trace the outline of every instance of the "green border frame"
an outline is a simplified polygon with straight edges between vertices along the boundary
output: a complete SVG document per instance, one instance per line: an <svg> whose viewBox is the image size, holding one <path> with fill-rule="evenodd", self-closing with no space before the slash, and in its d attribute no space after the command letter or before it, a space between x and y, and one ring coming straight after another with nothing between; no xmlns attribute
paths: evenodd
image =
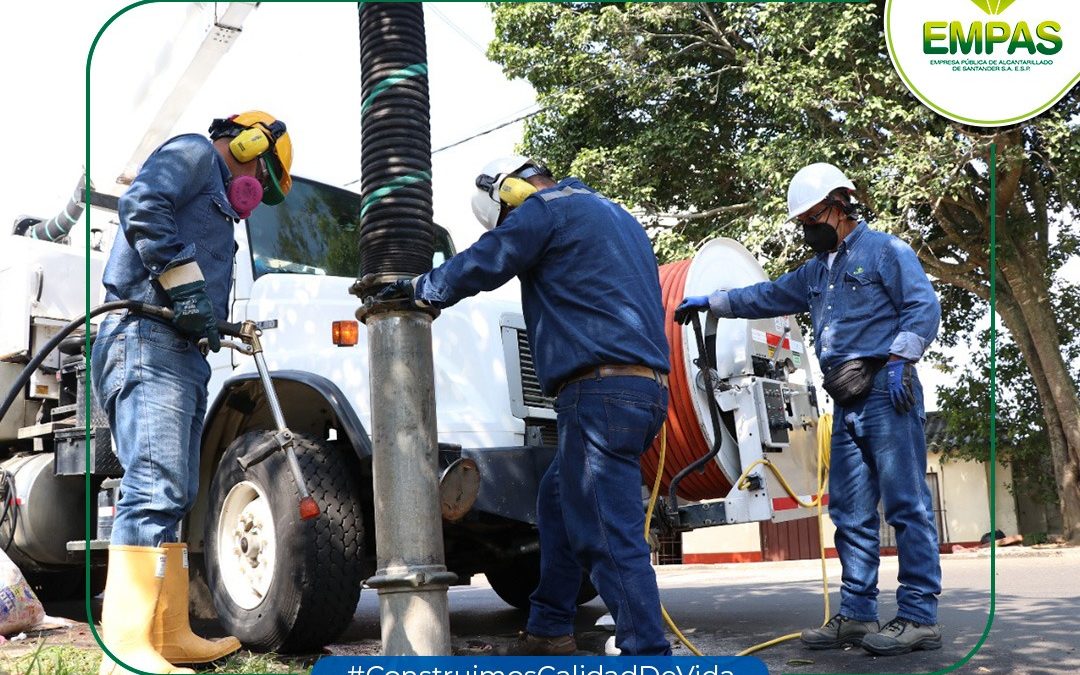
<svg viewBox="0 0 1080 675"><path fill-rule="evenodd" d="M957 122L983 127L991 127L1006 126L1029 120L1041 114L1058 103L1070 90L1080 82L1080 73L1058 93L1054 94L1049 102L1038 107L1033 111L1002 120L978 120L964 117L948 111L934 103L916 87L904 70L893 46L894 42L891 30L891 11L895 0L887 0L884 16L885 35L890 59L905 85L921 103L947 118Z"/></svg>
<svg viewBox="0 0 1080 675"><path fill-rule="evenodd" d="M996 143L990 146L990 318L990 485L989 496L991 533L996 529L996 386L996 317L994 310L996 299ZM95 50L103 34L122 15L137 7L148 4L169 3L188 3L192 0L139 0L115 12L98 30L87 53L85 71L86 96L85 101L85 174L89 178L91 167L91 66ZM104 655L117 660L104 644L93 620L92 604L93 598L89 593L91 571L89 545L96 522L91 503L91 479L88 473L85 480L86 504L85 530L87 550L84 567L86 587L85 609L91 633ZM963 667L981 648L988 638L994 618L996 601L996 543L991 538L990 553L990 604L986 625L979 640L966 655L950 666L925 675L944 675ZM88 315L91 308L91 284L89 258L91 249L90 228L91 209L86 210L84 253L87 262L85 273L85 308ZM793 4L867 4L871 0L761 0L765 2L785 2ZM86 356L85 387L90 381L90 318L85 325L86 339L84 349ZM951 116L926 101L909 83L897 61L893 58L893 63L905 83L924 104L947 117ZM1051 107L1080 80L1079 76L1052 102L1029 117L1033 117ZM893 0L887 0L885 15L887 45L892 45L888 26L888 14ZM90 460L89 428L87 428L85 440L87 466ZM262 0L266 2L314 2L320 0ZM84 198L89 203L91 188L88 179ZM161 675L132 668L127 669L142 675ZM89 420L91 401L87 397L85 413ZM854 673L822 673L817 675L857 675ZM716 0L720 2L753 2L753 0ZM326 2L352 2L355 0L322 0ZM884 675L916 675L898 672ZM472 2L481 0L449 0Z"/></svg>

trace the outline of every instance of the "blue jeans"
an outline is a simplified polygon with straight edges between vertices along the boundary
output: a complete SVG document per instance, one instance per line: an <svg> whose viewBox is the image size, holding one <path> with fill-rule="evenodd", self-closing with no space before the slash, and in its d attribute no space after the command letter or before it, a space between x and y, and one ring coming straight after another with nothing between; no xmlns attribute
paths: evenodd
<svg viewBox="0 0 1080 675"><path fill-rule="evenodd" d="M658 589L645 536L639 459L661 427L666 415L668 392L649 378L620 376L574 382L563 388L557 400L559 448L539 487L538 520L541 555L540 583L532 596L527 632L540 636L572 635L582 569L586 571L616 622L616 645L626 655L666 655L671 653L662 622Z"/></svg>
<svg viewBox="0 0 1080 675"><path fill-rule="evenodd" d="M875 377L871 393L860 401L844 406L837 405L834 416L829 484L829 515L836 527L835 544L842 565L841 614L860 621L878 620L879 517L877 509L879 501L883 504L886 521L895 528L899 567L897 598L898 616L922 624L937 624L937 607L941 584L938 541L930 492L926 480L926 453L922 386L916 377L914 382L917 404L908 414L899 413L892 405L887 388L887 373L884 367Z"/></svg>
<svg viewBox="0 0 1080 675"><path fill-rule="evenodd" d="M177 540L178 525L193 504L198 492L200 449L210 367L196 346L165 323L129 316L109 316L101 326L92 351L92 382L94 395L108 415L116 451L124 470L110 542L115 545L154 546Z"/></svg>

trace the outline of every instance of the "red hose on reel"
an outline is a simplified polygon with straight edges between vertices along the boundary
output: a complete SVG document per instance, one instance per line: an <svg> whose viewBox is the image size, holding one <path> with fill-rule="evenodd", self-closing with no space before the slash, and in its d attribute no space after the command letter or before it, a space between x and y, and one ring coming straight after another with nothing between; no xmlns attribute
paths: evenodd
<svg viewBox="0 0 1080 675"><path fill-rule="evenodd" d="M709 446L701 430L691 399L692 384L684 366L683 327L673 321L674 311L684 297L685 282L692 261L687 260L661 266L659 272L665 317L665 330L670 349L669 399L667 421L667 450L661 483L665 494L669 489L671 480L679 472L709 451ZM706 465L704 472L694 472L686 476L678 485L678 497L695 501L725 497L732 486L714 460ZM646 485L651 485L656 478L660 449L660 436L641 457L640 463Z"/></svg>

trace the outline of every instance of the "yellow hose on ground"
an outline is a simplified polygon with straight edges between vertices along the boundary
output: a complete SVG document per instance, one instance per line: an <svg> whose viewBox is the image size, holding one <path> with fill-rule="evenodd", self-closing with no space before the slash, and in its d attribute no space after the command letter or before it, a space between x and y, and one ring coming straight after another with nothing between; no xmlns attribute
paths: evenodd
<svg viewBox="0 0 1080 675"><path fill-rule="evenodd" d="M749 473L759 465L764 465L774 474L787 494L803 507L817 507L817 517L824 603L824 617L822 625L830 619L830 607L824 542L823 509L822 499L831 459L831 439L832 415L827 413L819 417L817 433L818 457L816 494L811 501L805 502L794 491L778 468L767 459L759 459L752 463L734 483L740 489L745 489ZM657 472L646 513L644 536L648 542L653 510L658 497L666 451L667 427L666 422L661 431L661 441ZM662 604L661 613L667 625L683 645L696 656L704 656L679 629ZM745 656L786 641L800 637L800 633L790 633L753 646L738 653L737 656Z"/></svg>
<svg viewBox="0 0 1080 675"><path fill-rule="evenodd" d="M666 421L661 430L661 437L660 452L657 471L647 508L644 531L644 535L647 542L649 541L649 534L653 510L657 499L662 477L666 451L667 427ZM698 650L680 630L661 603L661 612L665 622L683 645L696 656L703 656L703 653Z"/></svg>

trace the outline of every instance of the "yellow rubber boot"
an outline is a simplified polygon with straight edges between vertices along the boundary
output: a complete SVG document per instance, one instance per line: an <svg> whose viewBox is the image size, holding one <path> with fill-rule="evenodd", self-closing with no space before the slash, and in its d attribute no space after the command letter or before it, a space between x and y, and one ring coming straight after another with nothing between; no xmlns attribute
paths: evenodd
<svg viewBox="0 0 1080 675"><path fill-rule="evenodd" d="M102 611L102 640L120 663L114 662L106 653L103 657L98 675L119 675L131 672L121 664L152 673L195 673L191 669L175 667L161 656L150 643L155 612L162 589L165 569L165 552L163 548L114 545L109 548L108 573Z"/></svg>
<svg viewBox="0 0 1080 675"><path fill-rule="evenodd" d="M187 546L182 543L167 543L163 545L166 555L165 578L162 593L155 613L152 638L154 646L165 659L173 663L188 664L199 664L213 661L239 650L242 643L234 636L211 640L205 639L191 632L189 618L189 580Z"/></svg>

